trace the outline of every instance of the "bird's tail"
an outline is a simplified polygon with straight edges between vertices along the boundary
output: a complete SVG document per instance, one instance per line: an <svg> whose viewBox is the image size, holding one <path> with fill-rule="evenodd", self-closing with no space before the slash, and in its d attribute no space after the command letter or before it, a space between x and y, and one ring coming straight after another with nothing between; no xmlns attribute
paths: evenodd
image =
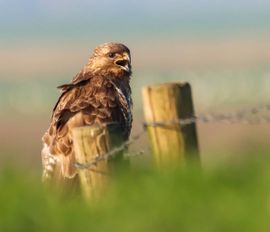
<svg viewBox="0 0 270 232"><path fill-rule="evenodd" d="M42 178L42 182L46 184L46 185L50 185L51 187L59 189L62 192L78 192L79 188L79 179L74 166L74 161L73 154L67 155L69 156L59 155L54 155L49 152L49 147L45 144L42 150L41 157L42 155L42 163L43 169Z"/></svg>

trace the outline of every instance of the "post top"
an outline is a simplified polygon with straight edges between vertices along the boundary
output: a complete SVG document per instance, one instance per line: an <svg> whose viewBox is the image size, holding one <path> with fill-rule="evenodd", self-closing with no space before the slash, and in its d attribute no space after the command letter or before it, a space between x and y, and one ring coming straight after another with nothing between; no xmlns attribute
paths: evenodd
<svg viewBox="0 0 270 232"><path fill-rule="evenodd" d="M162 83L150 85L144 87L144 89L155 88L172 88L176 87L185 88L190 88L190 86L189 82L185 81L176 81L172 82Z"/></svg>

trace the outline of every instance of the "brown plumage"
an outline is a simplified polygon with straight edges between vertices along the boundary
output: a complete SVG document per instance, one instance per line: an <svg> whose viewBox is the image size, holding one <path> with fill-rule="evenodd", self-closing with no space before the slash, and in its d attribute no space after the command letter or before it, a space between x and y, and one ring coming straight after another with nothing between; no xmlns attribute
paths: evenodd
<svg viewBox="0 0 270 232"><path fill-rule="evenodd" d="M53 110L50 126L43 136L43 140L44 144L42 152L43 172L43 181L50 180L64 181L76 177L76 170L74 167L74 157L73 144L71 132L72 128L96 123L119 122L122 128L123 134L127 140L131 131L132 115L131 110L132 104L131 95L131 91L129 83L131 74L130 51L125 45L117 43L107 43L99 46L95 49L87 64L73 79L71 83L62 85L58 87L62 92Z"/></svg>

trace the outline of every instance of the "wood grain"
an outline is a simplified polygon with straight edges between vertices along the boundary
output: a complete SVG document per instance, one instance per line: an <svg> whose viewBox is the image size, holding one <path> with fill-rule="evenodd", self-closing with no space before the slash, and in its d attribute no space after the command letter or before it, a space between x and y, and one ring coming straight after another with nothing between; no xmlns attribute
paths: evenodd
<svg viewBox="0 0 270 232"><path fill-rule="evenodd" d="M170 83L151 86L147 86L143 88L143 93L144 113L146 122L165 122L176 121L180 119L185 119L194 116L194 112L190 85L184 82L182 83ZM195 122L189 125L181 126L176 124L172 124L169 126L164 127L156 126L148 126L148 132L155 162L159 167L177 162L178 163L185 163L186 157L198 157L198 145Z"/></svg>
<svg viewBox="0 0 270 232"><path fill-rule="evenodd" d="M74 146L76 161L82 164L85 164L91 162L99 155L103 155L109 152L114 146L118 146L123 140L122 134L119 130L121 128L117 126L112 128L101 124L96 124L92 126L74 128L73 131ZM122 154L117 154L114 159L110 159L101 161L94 166L88 169L79 170L79 174L82 191L84 196L88 199L96 199L101 197L105 192L110 180L112 172L118 168L114 165L122 160L123 157Z"/></svg>

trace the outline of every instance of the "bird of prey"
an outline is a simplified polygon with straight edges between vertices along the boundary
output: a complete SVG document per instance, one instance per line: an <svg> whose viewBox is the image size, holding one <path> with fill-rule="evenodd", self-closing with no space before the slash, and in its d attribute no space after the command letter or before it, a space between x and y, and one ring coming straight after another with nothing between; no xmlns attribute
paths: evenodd
<svg viewBox="0 0 270 232"><path fill-rule="evenodd" d="M43 172L43 180L49 182L54 180L63 181L76 178L77 174L75 167L75 159L72 136L71 132L73 128L98 123L103 123L116 122L120 124L125 139L128 139L130 133L132 122L132 104L130 82L131 72L132 74L130 51L126 46L120 43L106 43L96 47L88 62L83 68L72 80L69 84L65 84L58 87L62 92L53 110L49 127L42 138L43 142L42 156Z"/></svg>

